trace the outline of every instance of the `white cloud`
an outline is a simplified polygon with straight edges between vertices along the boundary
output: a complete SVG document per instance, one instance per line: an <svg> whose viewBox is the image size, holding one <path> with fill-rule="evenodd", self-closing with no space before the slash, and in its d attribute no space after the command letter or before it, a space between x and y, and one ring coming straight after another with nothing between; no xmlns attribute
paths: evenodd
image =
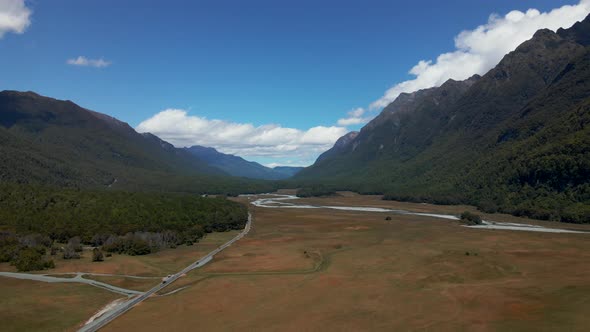
<svg viewBox="0 0 590 332"><path fill-rule="evenodd" d="M0 38L3 37L5 33L11 32L21 34L26 30L31 23L30 19L32 11L26 7L24 0L0 0Z"/></svg>
<svg viewBox="0 0 590 332"><path fill-rule="evenodd" d="M304 130L288 128L273 124L255 126L249 123L238 123L220 120L210 120L203 117L189 115L186 110L174 109L167 109L140 123L135 130L139 132L150 132L179 147L198 145L213 147L224 153L234 154L244 157L291 158L294 163L304 164L313 159L319 154L332 147L336 140L348 131L342 127L329 127L319 126Z"/></svg>
<svg viewBox="0 0 590 332"><path fill-rule="evenodd" d="M283 162L277 162L267 163L263 165L270 168L274 168L279 166L298 167L305 167L309 165L310 164L303 164L300 162L298 162L290 160L287 160Z"/></svg>
<svg viewBox="0 0 590 332"><path fill-rule="evenodd" d="M576 5L567 5L542 13L536 9L530 9L524 12L514 10L502 17L495 14L491 15L487 23L472 30L463 31L455 37L455 51L439 55L435 61L429 60L422 60L409 71L415 78L397 84L385 92L382 97L370 105L371 109L378 109L386 106L394 100L401 92L411 92L440 85L449 79L464 80L475 74L484 74L498 63L504 55L512 51L521 43L531 38L536 31L543 28L547 28L554 31L561 27L568 28L576 22L584 19L590 11L590 0L582 0Z"/></svg>
<svg viewBox="0 0 590 332"><path fill-rule="evenodd" d="M264 164L264 166L271 168L273 168L279 166L285 166L281 163L275 163L277 162L273 163Z"/></svg>
<svg viewBox="0 0 590 332"><path fill-rule="evenodd" d="M103 60L102 58L98 59L89 59L83 56L79 56L76 58L72 58L67 60L66 63L70 65L79 66L88 66L92 67L101 68L107 67L111 65L111 62Z"/></svg>
<svg viewBox="0 0 590 332"><path fill-rule="evenodd" d="M346 118L342 118L337 121L338 126L346 126L363 124L367 122L372 118L368 117L363 117L364 114L365 116L366 110L362 108L356 108L355 110L349 111Z"/></svg>

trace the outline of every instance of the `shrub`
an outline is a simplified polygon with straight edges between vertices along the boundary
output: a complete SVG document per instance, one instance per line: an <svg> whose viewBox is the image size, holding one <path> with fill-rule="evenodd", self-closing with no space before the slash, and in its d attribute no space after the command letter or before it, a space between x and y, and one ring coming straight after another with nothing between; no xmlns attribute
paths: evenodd
<svg viewBox="0 0 590 332"><path fill-rule="evenodd" d="M14 234L8 233L0 233L0 262L8 262L16 257L21 246L18 239Z"/></svg>
<svg viewBox="0 0 590 332"><path fill-rule="evenodd" d="M18 271L24 272L27 271L41 270L55 267L53 260L46 260L42 254L37 250L33 248L25 248L20 250L17 257L12 261L12 265L16 267Z"/></svg>
<svg viewBox="0 0 590 332"><path fill-rule="evenodd" d="M576 223L590 223L590 205L585 204L581 203L577 203L570 206L566 207L562 213L561 220L565 222Z"/></svg>
<svg viewBox="0 0 590 332"><path fill-rule="evenodd" d="M63 259L80 259L80 254L75 251L73 247L68 244L64 249L63 252Z"/></svg>
<svg viewBox="0 0 590 332"><path fill-rule="evenodd" d="M68 247L72 248L73 250L77 252L81 252L82 251L82 247L80 238L79 236L75 236L75 237L70 238L68 242Z"/></svg>
<svg viewBox="0 0 590 332"><path fill-rule="evenodd" d="M94 248L93 251L92 261L95 262L99 262L104 261L104 256L101 250L97 248Z"/></svg>
<svg viewBox="0 0 590 332"><path fill-rule="evenodd" d="M476 214L474 214L468 211L466 211L462 213L460 217L462 222L463 222L468 225L480 225L482 224L482 220L480 216Z"/></svg>

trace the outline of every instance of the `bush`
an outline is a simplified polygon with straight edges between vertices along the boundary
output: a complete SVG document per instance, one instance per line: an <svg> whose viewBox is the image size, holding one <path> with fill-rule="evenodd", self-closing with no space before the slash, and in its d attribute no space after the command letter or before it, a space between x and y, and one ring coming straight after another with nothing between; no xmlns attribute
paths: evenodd
<svg viewBox="0 0 590 332"><path fill-rule="evenodd" d="M63 255L63 259L80 259L80 254L76 252L72 246L68 245L64 248Z"/></svg>
<svg viewBox="0 0 590 332"><path fill-rule="evenodd" d="M20 244L27 247L50 247L52 243L51 239L48 236L39 234L26 234L28 235L21 236L19 239Z"/></svg>
<svg viewBox="0 0 590 332"><path fill-rule="evenodd" d="M81 241L79 236L77 236L70 238L68 241L68 246L76 252L81 252L83 248L82 249Z"/></svg>
<svg viewBox="0 0 590 332"><path fill-rule="evenodd" d="M133 256L136 255L144 255L148 254L152 252L152 250L149 245L148 242L140 238L132 238L129 244L129 246L126 253Z"/></svg>
<svg viewBox="0 0 590 332"><path fill-rule="evenodd" d="M16 257L21 246L18 239L14 234L8 233L0 233L0 262L8 262L12 260Z"/></svg>
<svg viewBox="0 0 590 332"><path fill-rule="evenodd" d="M93 251L92 261L95 262L100 262L104 261L104 256L101 250L97 248L94 248Z"/></svg>
<svg viewBox="0 0 590 332"><path fill-rule="evenodd" d="M574 223L590 223L590 205L585 204L581 203L577 203L567 207L562 213L561 220L565 222Z"/></svg>
<svg viewBox="0 0 590 332"><path fill-rule="evenodd" d="M11 245L13 246L1 246L0 249L0 263L3 262L9 262L13 260L18 254L20 248L16 245Z"/></svg>
<svg viewBox="0 0 590 332"><path fill-rule="evenodd" d="M34 248L25 248L20 250L17 257L12 261L12 265L16 267L18 271L22 272L47 269L55 267L53 260L46 260L40 252Z"/></svg>
<svg viewBox="0 0 590 332"><path fill-rule="evenodd" d="M463 222L468 225L480 225L483 223L481 217L468 211L466 211L462 213L460 217L462 222Z"/></svg>

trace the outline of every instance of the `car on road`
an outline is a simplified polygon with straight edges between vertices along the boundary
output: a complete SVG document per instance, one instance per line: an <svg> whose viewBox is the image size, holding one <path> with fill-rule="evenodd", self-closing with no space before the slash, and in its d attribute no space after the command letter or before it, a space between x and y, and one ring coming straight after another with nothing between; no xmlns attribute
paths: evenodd
<svg viewBox="0 0 590 332"><path fill-rule="evenodd" d="M172 276L173 275L168 275L162 279L162 284L165 284Z"/></svg>

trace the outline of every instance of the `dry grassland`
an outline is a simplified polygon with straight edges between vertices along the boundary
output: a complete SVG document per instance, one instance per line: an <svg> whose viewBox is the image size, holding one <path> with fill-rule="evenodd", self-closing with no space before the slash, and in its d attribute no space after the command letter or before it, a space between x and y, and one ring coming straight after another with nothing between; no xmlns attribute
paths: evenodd
<svg viewBox="0 0 590 332"><path fill-rule="evenodd" d="M590 322L590 234L560 234L468 229L454 222L425 217L392 215L393 221L384 221L386 213L349 212L320 209L307 210L253 208L255 219L251 233L219 255L205 268L192 272L172 287L183 288L175 294L150 299L106 327L104 331L184 331L197 329L207 331L356 331L363 330L488 331L507 330L530 331L586 331ZM450 207L380 201L377 197L352 195L348 197L314 198L300 201L315 205L377 206L438 213L460 213L469 207Z"/></svg>
<svg viewBox="0 0 590 332"><path fill-rule="evenodd" d="M75 284L54 284L0 277L0 319L2 323L0 330L5 331L75 331L78 326L84 322L105 305L122 296L89 285Z"/></svg>

